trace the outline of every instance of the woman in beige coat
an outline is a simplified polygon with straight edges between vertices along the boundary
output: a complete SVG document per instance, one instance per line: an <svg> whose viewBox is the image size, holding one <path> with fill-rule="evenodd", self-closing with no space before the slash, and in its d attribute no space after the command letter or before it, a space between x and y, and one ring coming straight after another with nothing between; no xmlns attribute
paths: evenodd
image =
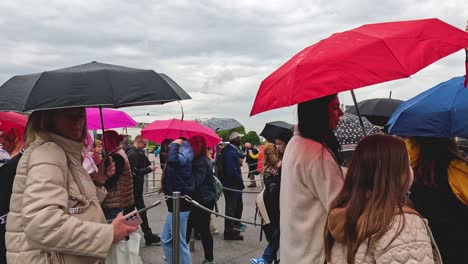
<svg viewBox="0 0 468 264"><path fill-rule="evenodd" d="M384 135L374 135L366 138L361 141L354 152L344 185L337 197L332 203L325 235L325 250L327 263L336 264L349 264L372 263L380 264L393 263L415 263L428 264L441 263L440 254L425 220L413 209L407 203L407 194L413 181L413 173L410 166L405 144L400 138Z"/></svg>
<svg viewBox="0 0 468 264"><path fill-rule="evenodd" d="M121 213L111 224L107 224L99 203L105 198L106 192L98 186L102 186L106 179L105 167L101 165L93 181L82 166L82 152L87 134L84 108L68 108L70 109L51 110L32 112L28 122L25 144L27 148L18 164L10 206L11 210L8 216L6 237L7 259L9 264L24 264L61 263L72 264L103 263L111 244L121 240L137 228L126 225ZM110 169L112 174L114 165Z"/></svg>

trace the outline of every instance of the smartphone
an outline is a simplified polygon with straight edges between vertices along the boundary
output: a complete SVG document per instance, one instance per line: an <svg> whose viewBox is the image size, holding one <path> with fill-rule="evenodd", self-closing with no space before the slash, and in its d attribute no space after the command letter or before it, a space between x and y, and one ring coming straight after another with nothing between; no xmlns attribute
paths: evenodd
<svg viewBox="0 0 468 264"><path fill-rule="evenodd" d="M131 212L124 216L125 223L128 225L135 226L139 226L142 222L141 218L137 210L135 210Z"/></svg>

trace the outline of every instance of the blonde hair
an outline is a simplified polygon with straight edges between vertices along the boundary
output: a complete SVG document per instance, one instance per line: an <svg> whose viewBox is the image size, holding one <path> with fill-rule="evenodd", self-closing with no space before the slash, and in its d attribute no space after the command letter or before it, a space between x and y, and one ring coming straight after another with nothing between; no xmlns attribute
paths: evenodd
<svg viewBox="0 0 468 264"><path fill-rule="evenodd" d="M26 149L31 143L35 141L38 136L47 139L49 133L54 133L54 121L55 115L59 112L64 110L61 109L53 109L49 110L41 110L33 112L29 117L26 128L24 145ZM87 138L87 132L86 119L85 108L80 108L84 114L84 122L83 129L81 137L81 141L84 143Z"/></svg>

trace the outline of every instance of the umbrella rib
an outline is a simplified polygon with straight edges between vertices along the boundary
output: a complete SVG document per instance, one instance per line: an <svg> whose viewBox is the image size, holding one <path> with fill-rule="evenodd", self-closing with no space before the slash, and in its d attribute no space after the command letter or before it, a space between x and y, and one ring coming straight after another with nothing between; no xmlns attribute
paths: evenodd
<svg viewBox="0 0 468 264"><path fill-rule="evenodd" d="M37 78L37 79L34 83L30 92L27 99L26 100L24 105L23 106L23 110L25 110L27 103L29 100L31 95L35 93L32 92L36 86L36 85L42 77L43 75L47 73L47 71L43 71L45 72L40 73L39 78Z"/></svg>

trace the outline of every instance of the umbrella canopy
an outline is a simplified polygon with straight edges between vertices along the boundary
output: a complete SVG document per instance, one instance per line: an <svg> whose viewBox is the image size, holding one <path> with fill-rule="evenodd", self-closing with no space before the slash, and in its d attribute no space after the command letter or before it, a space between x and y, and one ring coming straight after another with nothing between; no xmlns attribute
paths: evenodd
<svg viewBox="0 0 468 264"><path fill-rule="evenodd" d="M34 74L14 76L0 87L0 110L23 111L40 110L84 106L99 106L116 108L120 107L141 105L160 104L179 100L190 99L189 95L171 79L167 76L159 74L152 70L144 70L94 62L86 64Z"/></svg>
<svg viewBox="0 0 468 264"><path fill-rule="evenodd" d="M216 131L230 130L236 128L244 126L235 119L231 118L209 118L211 119L204 120L201 122L203 125L208 127Z"/></svg>
<svg viewBox="0 0 468 264"><path fill-rule="evenodd" d="M437 60L468 46L468 33L437 19L424 19L420 20L369 24L345 32L333 34L332 36L304 49L293 57L264 80L261 84L257 94L251 112L251 116L269 110L292 105L339 92L397 79L408 77Z"/></svg>
<svg viewBox="0 0 468 264"><path fill-rule="evenodd" d="M13 112L0 112L0 130L5 131L11 128L18 128L24 131L25 128L28 120L28 117L25 115Z"/></svg>
<svg viewBox="0 0 468 264"><path fill-rule="evenodd" d="M142 129L141 134L143 138L153 141L157 143L161 143L166 138L176 139L181 137L190 138L196 135L202 136L206 141L207 147L212 147L219 143L221 139L213 130L195 121L182 120L176 119L171 119L167 120L159 120L155 121Z"/></svg>
<svg viewBox="0 0 468 264"><path fill-rule="evenodd" d="M340 144L343 145L358 144L363 137L370 135L377 134L381 133L380 129L375 126L371 123L365 118L363 118L364 128L366 133L364 136L360 125L358 116L349 113L345 113L341 118L338 125L337 129L335 130L335 134Z"/></svg>
<svg viewBox="0 0 468 264"><path fill-rule="evenodd" d="M260 136L264 137L267 141L274 143L276 139L280 135L283 133L290 133L292 134L294 130L294 125L288 123L283 121L276 121L272 122L266 123L264 128L260 134Z"/></svg>
<svg viewBox="0 0 468 264"><path fill-rule="evenodd" d="M102 110L102 115L104 122L104 129L120 128L125 127L132 127L137 126L138 123L133 119L126 113L122 111L104 108ZM102 129L101 122L101 117L100 113L99 108L86 108L87 122L87 129L92 130Z"/></svg>
<svg viewBox="0 0 468 264"><path fill-rule="evenodd" d="M464 137L468 137L468 89L463 86L464 76L453 78L434 87L410 99L399 106L388 122L388 130L390 134L405 136L413 136L442 137L446 138L459 136Z"/></svg>
<svg viewBox="0 0 468 264"><path fill-rule="evenodd" d="M375 98L373 99L365 100L358 103L357 106L361 115L367 118L372 124L380 126L384 126L388 121L390 117L394 112L399 105L405 101L396 99L384 98ZM357 114L356 107L352 106L345 112L353 114Z"/></svg>

